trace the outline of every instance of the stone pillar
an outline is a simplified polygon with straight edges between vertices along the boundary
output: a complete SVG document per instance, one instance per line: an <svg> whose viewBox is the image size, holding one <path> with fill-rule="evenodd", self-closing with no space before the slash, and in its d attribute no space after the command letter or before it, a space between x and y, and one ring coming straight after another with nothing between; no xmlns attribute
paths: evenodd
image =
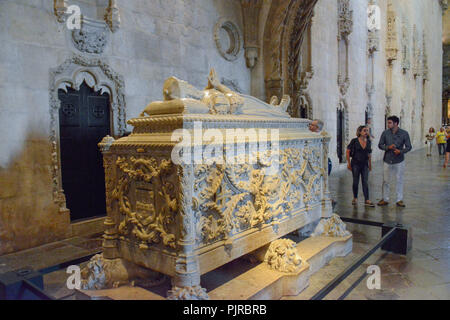
<svg viewBox="0 0 450 320"><path fill-rule="evenodd" d="M175 300L202 300L209 299L205 289L201 288L200 283L200 274L198 258L194 252L196 239L194 230L195 226L195 218L192 211L192 199L194 179L194 166L191 164L177 167L180 191L178 195L179 210L178 223L181 226L177 244L179 252L175 267L175 275L172 279L172 288L168 293L168 299Z"/></svg>
<svg viewBox="0 0 450 320"><path fill-rule="evenodd" d="M323 159L323 176L322 199L322 217L330 217L332 213L332 207L328 181L328 155L329 145L331 137L326 131L322 131L321 134L323 137L322 143Z"/></svg>
<svg viewBox="0 0 450 320"><path fill-rule="evenodd" d="M105 227L105 231L103 237L103 257L106 259L112 259L119 258L119 254L117 246L118 233L117 232L117 216L114 211L112 195L114 187L115 175L116 174L115 169L114 158L109 149L111 145L115 140L111 136L106 136L98 145L103 155L103 163L105 171L105 189L107 218L106 218L104 223Z"/></svg>

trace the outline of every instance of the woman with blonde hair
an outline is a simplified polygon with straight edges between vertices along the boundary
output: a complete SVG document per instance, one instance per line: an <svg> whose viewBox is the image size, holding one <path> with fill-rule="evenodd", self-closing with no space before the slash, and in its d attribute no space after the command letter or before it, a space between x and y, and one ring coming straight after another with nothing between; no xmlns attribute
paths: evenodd
<svg viewBox="0 0 450 320"><path fill-rule="evenodd" d="M371 141L369 135L369 129L364 124L358 127L356 134L357 138L352 139L347 148L346 155L348 169L353 173L353 190L354 198L352 202L353 206L357 204L359 182L359 178L361 175L362 187L365 199L365 206L374 207L374 204L369 200L368 179L369 172L372 168L371 161L371 152L372 154Z"/></svg>
<svg viewBox="0 0 450 320"><path fill-rule="evenodd" d="M426 136L426 140L425 142L427 145L427 156L431 156L432 155L431 151L432 149L432 145L433 145L436 134L435 133L435 129L432 127L429 128L429 132Z"/></svg>

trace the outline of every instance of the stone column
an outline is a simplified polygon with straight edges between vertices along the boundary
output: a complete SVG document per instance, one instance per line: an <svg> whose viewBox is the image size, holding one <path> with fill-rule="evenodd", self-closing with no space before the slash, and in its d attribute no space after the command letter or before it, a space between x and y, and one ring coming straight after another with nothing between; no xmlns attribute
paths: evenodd
<svg viewBox="0 0 450 320"><path fill-rule="evenodd" d="M106 218L104 223L105 227L105 231L103 237L103 257L106 259L112 259L119 258L119 254L117 246L117 241L118 237L117 228L118 223L112 201L113 196L112 195L114 187L115 175L116 173L113 155L109 151L111 145L115 140L111 136L107 136L98 144L103 156L103 163L105 171L105 189L107 218Z"/></svg>
<svg viewBox="0 0 450 320"><path fill-rule="evenodd" d="M322 131L321 134L323 138L322 140L323 168L323 176L322 199L322 217L330 217L332 213L332 207L330 194L329 190L328 179L328 155L329 145L331 137L326 131Z"/></svg>
<svg viewBox="0 0 450 320"><path fill-rule="evenodd" d="M175 266L175 275L172 279L172 288L168 293L168 299L177 300L202 300L209 299L205 289L200 286L200 272L199 268L198 257L195 253L195 217L192 210L192 199L194 180L194 166L191 164L177 167L179 182L179 191L178 195L179 209L178 221L179 229L179 235L177 244L179 253Z"/></svg>

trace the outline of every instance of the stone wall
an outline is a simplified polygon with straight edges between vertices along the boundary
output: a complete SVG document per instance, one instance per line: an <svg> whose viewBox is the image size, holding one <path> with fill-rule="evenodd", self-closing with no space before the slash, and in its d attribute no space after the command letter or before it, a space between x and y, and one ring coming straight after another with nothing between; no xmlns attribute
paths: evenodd
<svg viewBox="0 0 450 320"><path fill-rule="evenodd" d="M413 141L413 150L424 147L424 135L421 131L421 104L425 105L424 118L424 127L426 132L430 126L439 127L441 119L442 65L442 10L438 1L404 0L392 1L397 23L397 37L398 47L397 60L393 61L391 114L400 116L402 108L404 112L401 127L408 130ZM335 169L345 169L345 164L338 165L336 150L336 111L340 96L337 83L338 65L337 21L338 17L337 1L319 0L314 10L312 29L312 64L315 72L310 84L309 90L313 106L313 117L324 119L326 130L333 136L330 147L330 155ZM349 140L355 136L357 127L365 122L365 111L368 100L366 89L367 80L369 76L367 48L366 44L368 35L366 9L369 1L350 0L350 8L353 12L353 29L349 37L349 68L350 86L345 97L348 107ZM386 45L388 0L379 0L375 2L381 9L381 24L379 48L374 54L374 66L373 121L375 140L374 159L380 159L383 154L376 146L384 128L384 118L386 104L387 68ZM416 28L418 45L422 51L423 35L424 33L428 66L428 80L424 82L422 74L414 78L412 67L414 59L413 42L414 24ZM411 68L405 72L401 69L401 53L402 21L405 21L409 34L408 45Z"/></svg>
<svg viewBox="0 0 450 320"><path fill-rule="evenodd" d="M57 22L52 0L6 0L0 2L0 211L0 255L71 236L70 214L53 201L52 162L52 146L50 142L50 108L49 93L50 71L76 54L89 59L99 59L124 79L126 119L137 116L150 101L162 99L162 81L173 75L202 89L207 83L207 75L210 67L214 67L221 78L234 81L243 93L249 93L250 83L250 74L245 66L243 48L233 62L223 59L216 48L213 34L214 26L220 17L230 18L242 31L242 21L239 1L203 0L117 0L121 18L120 29L114 33L107 30L108 41L102 54L82 53L75 48L65 24ZM75 4L80 6L82 14L89 18L102 20L108 0L69 0L68 5Z"/></svg>
<svg viewBox="0 0 450 320"><path fill-rule="evenodd" d="M63 23L56 22L52 0L2 0L0 5L0 254L16 251L71 236L72 232L69 213L54 201L55 175L54 147L51 143L50 89L51 71L76 55L88 60L97 59L123 81L124 107L127 119L137 116L148 102L162 98L162 83L168 77L173 75L202 89L206 84L206 77L210 67L215 67L220 77L236 84L243 93L251 93L260 98L265 98L262 54L252 72L246 67L243 48L234 61L227 61L219 53L215 45L213 32L216 22L222 17L230 19L242 32L243 28L240 0L117 0L122 21L119 30L113 33L106 29L107 44L101 54L82 53L73 45L71 33ZM414 136L413 149L424 147L420 121L422 100L425 107L424 128L439 127L441 116L442 82L442 11L438 0L396 0L391 2L397 21L397 59L393 61L391 114L400 115L402 108L404 113L402 126ZM341 96L337 82L338 68L338 43L337 38L338 0L319 0L314 10L311 44L313 75L308 90L312 103L313 117L325 119L325 128L332 136L330 154L335 170L344 169L346 164L337 165L336 144L336 111ZM350 85L345 97L347 107L349 139L354 137L357 126L363 123L368 98L366 87L369 71L368 66L366 12L368 0L349 0L353 23L352 32L349 36L349 73ZM374 55L374 91L373 96L375 145L384 129L384 117L386 105L387 69L386 45L388 0L376 0L381 12L380 44ZM428 59L428 80L423 82L423 74L414 77L412 69L414 24L420 48L424 37ZM102 21L108 0L67 0L68 4L78 4L86 17ZM403 72L401 65L401 53L402 21L406 21L411 68ZM263 42L264 28L271 2L267 0L262 6L259 24L259 43ZM380 159L383 155L375 146L374 159Z"/></svg>

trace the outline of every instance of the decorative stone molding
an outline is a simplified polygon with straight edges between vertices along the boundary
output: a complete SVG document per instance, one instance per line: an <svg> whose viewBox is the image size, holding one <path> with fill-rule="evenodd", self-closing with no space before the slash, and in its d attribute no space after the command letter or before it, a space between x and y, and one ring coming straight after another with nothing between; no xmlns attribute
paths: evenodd
<svg viewBox="0 0 450 320"><path fill-rule="evenodd" d="M259 16L263 1L259 0L241 0L241 4L243 20L244 34L244 47L246 60L246 64L248 68L253 68L256 64L258 59L260 46L259 43Z"/></svg>
<svg viewBox="0 0 450 320"><path fill-rule="evenodd" d="M267 101L273 96L281 97L283 94L287 93L294 97L294 82L298 73L292 67L293 63L300 52L299 48L301 47L306 29L311 20L313 9L318 0L306 0L302 1L292 0L273 0L270 5L270 10L265 24L263 49L265 80L265 89Z"/></svg>
<svg viewBox="0 0 450 320"><path fill-rule="evenodd" d="M392 97L390 97L386 96L387 103L385 109L385 116L387 116L388 117L392 115L391 110L391 105Z"/></svg>
<svg viewBox="0 0 450 320"><path fill-rule="evenodd" d="M346 226L344 222L340 218L337 214L332 214L331 218L324 218L321 220L312 234L312 236L318 236L339 237L343 237L351 235L349 231L346 230Z"/></svg>
<svg viewBox="0 0 450 320"><path fill-rule="evenodd" d="M119 29L121 21L120 20L120 15L118 7L116 3L116 0L109 0L109 4L106 10L105 17L104 16L105 21L113 33L117 31Z"/></svg>
<svg viewBox="0 0 450 320"><path fill-rule="evenodd" d="M393 9L393 6L391 1L388 2L387 21L387 28L386 51L386 56L389 63L390 64L397 59L398 46L397 39L396 15Z"/></svg>
<svg viewBox="0 0 450 320"><path fill-rule="evenodd" d="M426 46L426 38L425 31L423 31L423 35L422 46L423 46L422 51L422 73L423 79L424 81L428 80L429 73L428 64L428 58ZM425 96L421 97L424 98L424 97Z"/></svg>
<svg viewBox="0 0 450 320"><path fill-rule="evenodd" d="M352 20L353 11L351 11L349 7L350 5L349 0L338 0L338 71L337 82L341 96L345 96L348 90L350 83L348 68L349 64L348 53L349 42L348 35L352 32L353 24L353 18Z"/></svg>
<svg viewBox="0 0 450 320"><path fill-rule="evenodd" d="M222 57L229 61L233 61L237 59L242 45L242 37L238 27L231 21L225 18L219 19L214 28L214 38L216 46L219 52ZM229 38L229 47L224 49L221 42L220 31L224 30Z"/></svg>
<svg viewBox="0 0 450 320"><path fill-rule="evenodd" d="M123 285L137 285L145 287L150 287L159 285L166 281L167 277L164 275L148 269L139 266L126 260L118 258L116 259L105 259L102 254L97 254L91 258L86 267L81 272L82 279L81 282L81 289L86 290L95 290L111 288L116 288Z"/></svg>
<svg viewBox="0 0 450 320"><path fill-rule="evenodd" d="M109 0L109 4L107 8L106 7L106 12L104 17L104 21L101 21L88 18L81 14L82 23L87 21L91 26L94 24L101 24L101 22L105 23L113 33L119 29L120 25L120 15L118 7L115 0ZM68 6L65 0L54 0L54 13L59 23L62 23L66 21L67 15ZM81 33L86 35L86 31Z"/></svg>
<svg viewBox="0 0 450 320"><path fill-rule="evenodd" d="M124 81L121 75L112 70L104 60L96 58L91 59L76 55L66 61L58 67L50 70L49 96L50 100L50 140L52 148L52 172L53 194L54 202L59 203L61 210L66 210L65 197L62 189L60 163L59 150L59 110L61 103L58 97L58 89L67 90L67 86L77 90L84 80L88 86L92 87L96 91L107 92L110 96L113 136L120 136L124 134L126 129L125 100L125 94Z"/></svg>
<svg viewBox="0 0 450 320"><path fill-rule="evenodd" d="M302 258L298 254L296 247L296 243L289 239L279 239L272 242L269 247L266 253L264 258L264 262L268 265L269 268L280 272L289 273L295 273L299 271L301 267L302 262Z"/></svg>
<svg viewBox="0 0 450 320"><path fill-rule="evenodd" d="M408 25L406 20L405 19L402 23L402 33L401 44L402 58L401 63L402 69L404 73L408 70L410 69L410 57L409 36L409 32Z"/></svg>
<svg viewBox="0 0 450 320"><path fill-rule="evenodd" d="M81 29L74 29L72 32L72 40L75 47L80 51L84 53L95 54L102 54L108 41L108 37L107 26L105 22L86 18L82 17Z"/></svg>
<svg viewBox="0 0 450 320"><path fill-rule="evenodd" d="M413 32L413 67L412 69L414 77L418 77L418 76L422 75L422 49L419 43L419 37L416 25L414 25Z"/></svg>
<svg viewBox="0 0 450 320"><path fill-rule="evenodd" d="M350 8L350 0L338 0L338 40L339 42L342 38L343 39L347 42L348 40L348 36L352 33L353 27L353 12Z"/></svg>
<svg viewBox="0 0 450 320"><path fill-rule="evenodd" d="M439 3L441 7L442 11L442 15L445 15L445 13L448 8L448 0L439 0Z"/></svg>
<svg viewBox="0 0 450 320"><path fill-rule="evenodd" d="M367 49L368 55L371 56L377 51L379 50L380 41L380 37L379 30L375 28L370 29L368 28ZM377 0L370 0L369 2L369 6L376 6L377 4ZM374 15L376 18L377 13L372 11L368 12L369 15L368 18L373 18Z"/></svg>
<svg viewBox="0 0 450 320"><path fill-rule="evenodd" d="M338 81L337 81L339 88L340 94L343 96L345 96L347 92L350 85L350 81L349 77L345 77L341 75L338 75Z"/></svg>

